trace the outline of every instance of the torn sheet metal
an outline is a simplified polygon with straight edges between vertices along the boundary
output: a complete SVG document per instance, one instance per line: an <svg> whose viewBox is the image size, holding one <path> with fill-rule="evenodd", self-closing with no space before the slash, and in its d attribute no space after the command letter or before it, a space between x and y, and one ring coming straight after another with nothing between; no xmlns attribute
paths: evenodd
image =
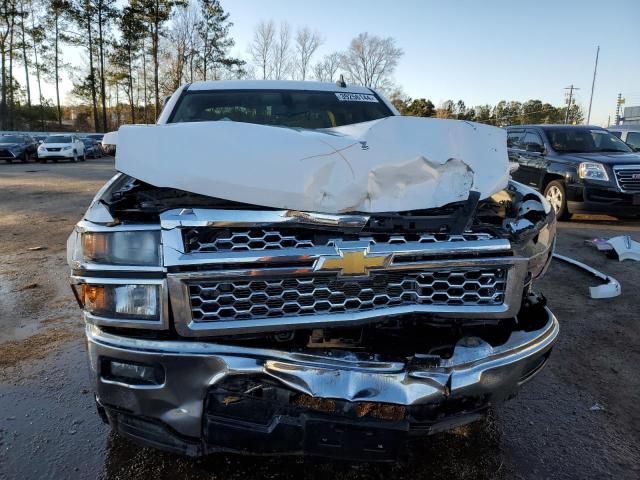
<svg viewBox="0 0 640 480"><path fill-rule="evenodd" d="M618 257L619 261L630 260L640 261L640 242L637 242L631 239L629 235L619 236L611 238L607 242L616 253Z"/></svg>
<svg viewBox="0 0 640 480"><path fill-rule="evenodd" d="M460 121L395 116L374 121L321 130L305 130L226 121L185 123L148 126L134 125L120 127L115 169L158 187L169 187L233 201L269 207L329 213L354 212L385 212L432 208L467 199L471 190L480 191L480 198L486 198L506 187L509 175L505 131L491 126Z"/></svg>
<svg viewBox="0 0 640 480"><path fill-rule="evenodd" d="M621 288L619 283L616 279L601 272L583 263L569 257L555 253L554 252L553 258L563 261L584 270L604 282L602 285L589 287L591 298L595 299L612 298L621 295Z"/></svg>

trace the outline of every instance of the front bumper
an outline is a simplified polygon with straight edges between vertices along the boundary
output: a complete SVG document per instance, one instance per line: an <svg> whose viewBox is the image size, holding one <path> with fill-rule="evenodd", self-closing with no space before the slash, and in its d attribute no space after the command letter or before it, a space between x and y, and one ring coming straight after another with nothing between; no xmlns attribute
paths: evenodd
<svg viewBox="0 0 640 480"><path fill-rule="evenodd" d="M569 185L567 191L567 202L568 210L572 213L600 213L614 215L618 214L625 215L636 215L640 214L640 192L636 193L625 193L616 188L610 187L576 184L574 185Z"/></svg>
<svg viewBox="0 0 640 480"><path fill-rule="evenodd" d="M37 155L39 159L68 159L73 158L75 155L71 149L70 151L48 152L44 152L38 151Z"/></svg>
<svg viewBox="0 0 640 480"><path fill-rule="evenodd" d="M258 454L309 454L371 460L389 460L395 458L411 437L426 435L475 420L493 403L513 396L519 386L534 376L545 364L559 331L558 321L545 307L539 310L541 328L531 331L514 331L504 344L494 347L475 337L461 338L450 359L416 358L409 362L380 359L359 353L335 351L317 355L223 345L203 342L142 340L112 335L93 325L87 325L88 347L97 399L114 429L123 435L155 447L189 455L201 455L218 451L230 451ZM163 370L163 381L156 385L134 385L106 378L103 371L106 358L154 366ZM244 391L232 390L238 383L244 388L250 383L268 386L273 395L268 398Z"/></svg>

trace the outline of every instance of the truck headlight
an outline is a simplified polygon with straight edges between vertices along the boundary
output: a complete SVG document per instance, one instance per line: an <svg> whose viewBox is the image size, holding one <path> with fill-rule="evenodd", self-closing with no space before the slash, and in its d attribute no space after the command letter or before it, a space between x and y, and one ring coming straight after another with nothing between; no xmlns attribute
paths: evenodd
<svg viewBox="0 0 640 480"><path fill-rule="evenodd" d="M83 232L81 241L82 249L82 257L87 262L117 265L160 266L160 232L151 230L137 231L99 232Z"/></svg>
<svg viewBox="0 0 640 480"><path fill-rule="evenodd" d="M578 172L578 176L583 179L591 179L604 181L608 181L609 177L605 168L602 164L594 162L583 162L579 164Z"/></svg>
<svg viewBox="0 0 640 480"><path fill-rule="evenodd" d="M85 310L93 315L110 318L145 320L159 320L159 285L139 285L134 284L126 285L104 285L82 284L79 299Z"/></svg>

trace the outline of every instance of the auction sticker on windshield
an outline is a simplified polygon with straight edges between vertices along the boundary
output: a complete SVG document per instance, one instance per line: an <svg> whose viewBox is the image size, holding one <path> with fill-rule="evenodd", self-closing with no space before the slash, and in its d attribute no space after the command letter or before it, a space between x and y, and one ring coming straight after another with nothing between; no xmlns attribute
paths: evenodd
<svg viewBox="0 0 640 480"><path fill-rule="evenodd" d="M375 95L371 94L352 93L340 92L334 92L339 101L360 102L370 102L377 103L379 102Z"/></svg>

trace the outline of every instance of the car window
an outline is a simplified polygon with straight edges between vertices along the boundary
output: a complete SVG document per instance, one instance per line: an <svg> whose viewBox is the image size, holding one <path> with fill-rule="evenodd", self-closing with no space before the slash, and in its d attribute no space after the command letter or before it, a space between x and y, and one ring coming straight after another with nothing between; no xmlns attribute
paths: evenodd
<svg viewBox="0 0 640 480"><path fill-rule="evenodd" d="M229 121L298 128L319 129L364 122L392 116L393 112L374 94L353 94L342 92L267 90L211 90L188 92L182 96L171 115L169 122Z"/></svg>
<svg viewBox="0 0 640 480"><path fill-rule="evenodd" d="M610 131L610 133L619 138L621 138L621 136L622 132L618 131Z"/></svg>
<svg viewBox="0 0 640 480"><path fill-rule="evenodd" d="M631 146L631 147L636 149L640 149L640 132L628 132L626 140L626 143Z"/></svg>
<svg viewBox="0 0 640 480"><path fill-rule="evenodd" d="M4 136L0 136L0 143L24 143L24 138L20 136L12 135L2 135Z"/></svg>
<svg viewBox="0 0 640 480"><path fill-rule="evenodd" d="M517 131L509 131L507 137L507 148L524 148L521 141L525 134L525 130L519 130Z"/></svg>
<svg viewBox="0 0 640 480"><path fill-rule="evenodd" d="M538 150L542 150L544 146L543 142L541 138L537 133L528 131L524 137L522 143L525 149L530 145L534 145L538 147Z"/></svg>
<svg viewBox="0 0 640 480"><path fill-rule="evenodd" d="M631 150L624 142L606 130L602 129L576 128L544 128L550 143L554 150L560 153L585 153L608 152L630 152Z"/></svg>

